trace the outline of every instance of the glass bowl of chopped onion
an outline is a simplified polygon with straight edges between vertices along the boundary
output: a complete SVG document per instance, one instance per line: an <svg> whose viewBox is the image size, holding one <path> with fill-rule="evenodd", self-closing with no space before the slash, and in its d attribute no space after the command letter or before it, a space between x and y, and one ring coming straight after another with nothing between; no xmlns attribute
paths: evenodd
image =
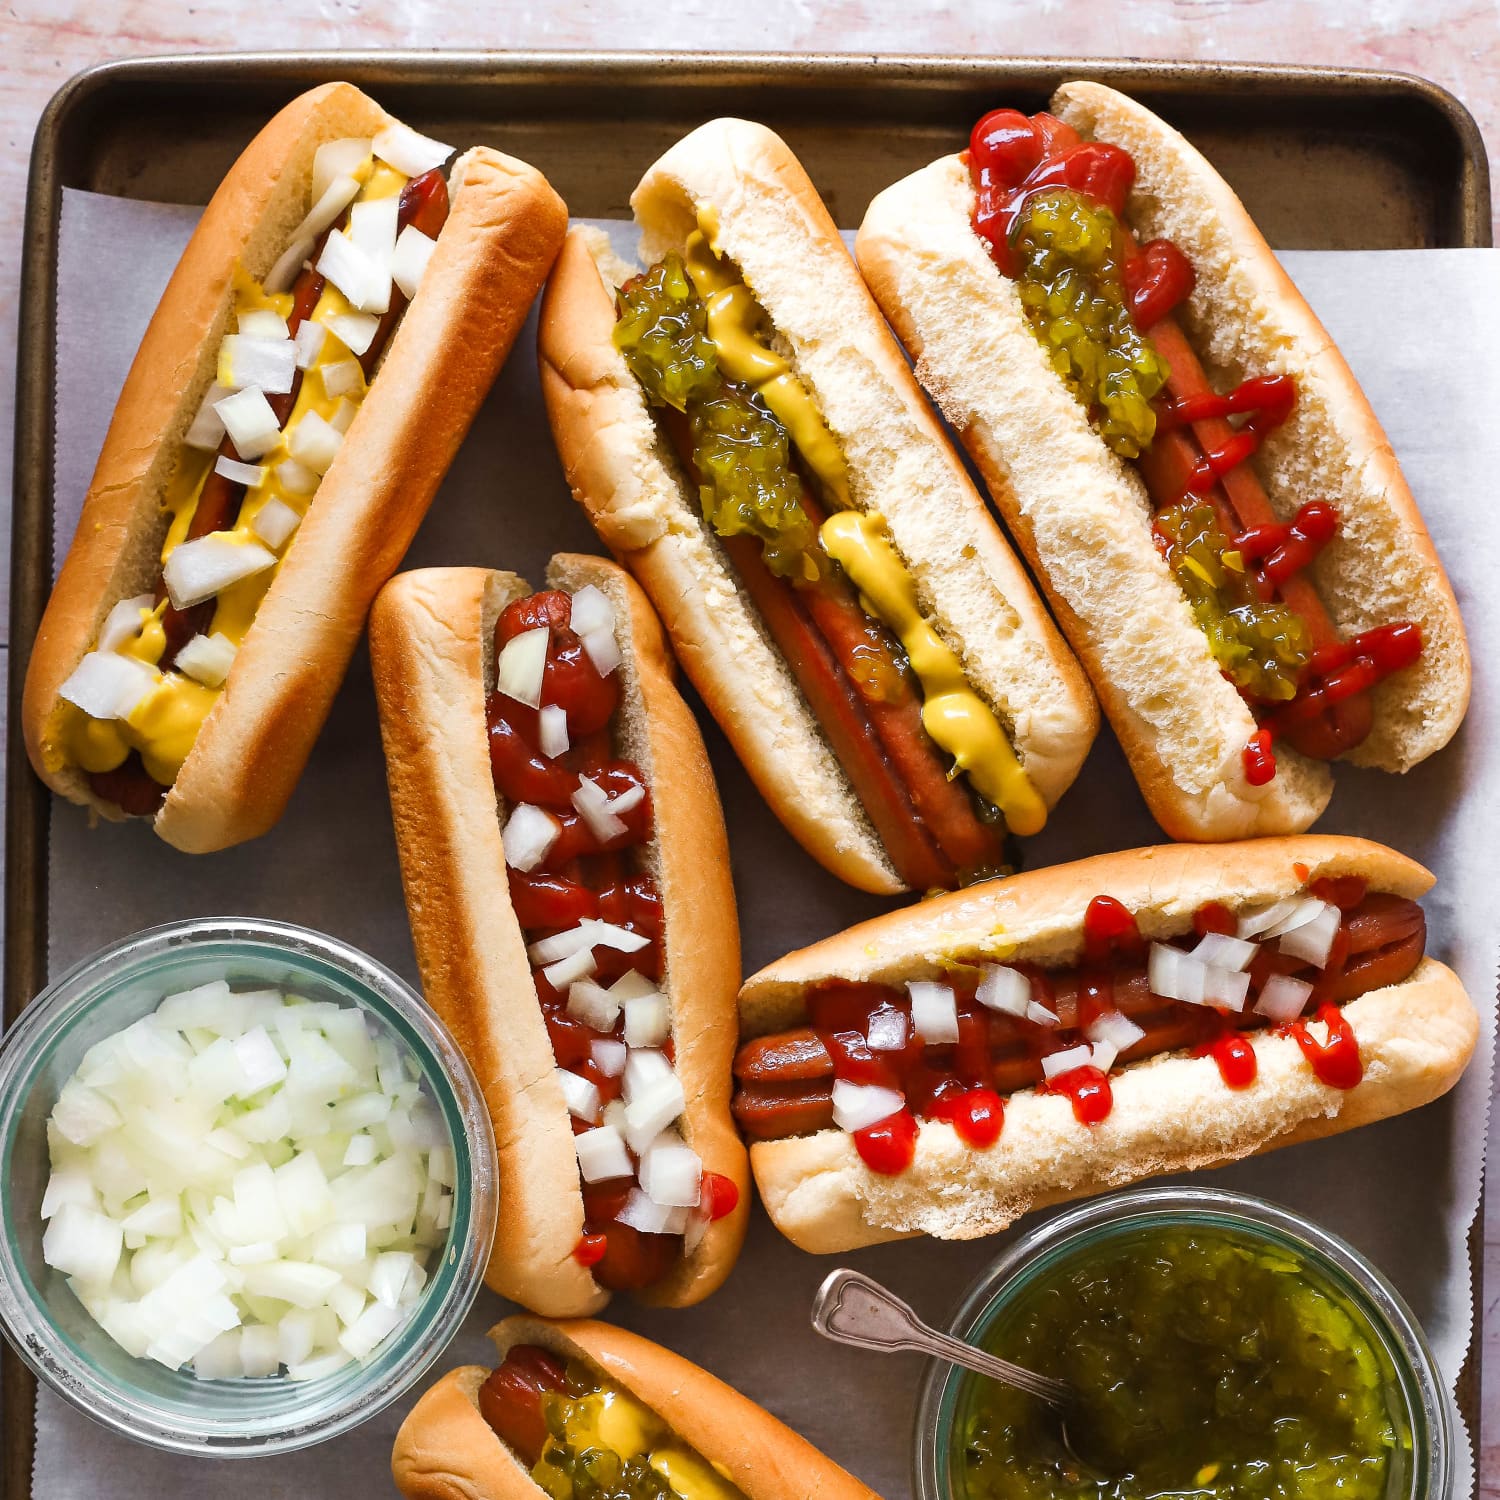
<svg viewBox="0 0 1500 1500"><path fill-rule="evenodd" d="M17 1352L38 1376L92 1418L132 1438L172 1451L228 1457L286 1451L324 1440L367 1419L414 1383L455 1335L481 1284L498 1212L494 1140L478 1082L452 1039L408 984L365 955L333 938L287 924L224 917L154 928L105 948L66 972L27 1008L0 1044L0 1316Z"/></svg>

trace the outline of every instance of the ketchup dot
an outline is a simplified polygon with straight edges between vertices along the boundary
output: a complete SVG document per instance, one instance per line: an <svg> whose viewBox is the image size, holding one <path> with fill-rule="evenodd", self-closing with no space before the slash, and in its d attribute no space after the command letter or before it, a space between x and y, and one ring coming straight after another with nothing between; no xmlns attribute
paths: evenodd
<svg viewBox="0 0 1500 1500"><path fill-rule="evenodd" d="M909 1110L903 1109L885 1119L854 1133L855 1146L861 1158L871 1170L884 1175L898 1175L909 1167L914 1157L918 1130L916 1119Z"/></svg>
<svg viewBox="0 0 1500 1500"><path fill-rule="evenodd" d="M1097 1125L1109 1116L1113 1104L1112 1089L1107 1075L1093 1065L1085 1065L1053 1077L1044 1084L1046 1091L1066 1095L1070 1100L1075 1118L1082 1125Z"/></svg>
<svg viewBox="0 0 1500 1500"><path fill-rule="evenodd" d="M1085 957L1091 965L1099 965L1107 961L1117 946L1129 954L1141 949L1141 940L1134 916L1119 900L1106 895L1093 897L1085 913L1083 927Z"/></svg>
<svg viewBox="0 0 1500 1500"><path fill-rule="evenodd" d="M1251 786L1262 786L1268 784L1276 776L1276 763L1272 748L1272 735L1270 730L1262 728L1255 733L1243 750L1243 761L1246 780Z"/></svg>
<svg viewBox="0 0 1500 1500"><path fill-rule="evenodd" d="M1004 1119L1004 1104L1000 1094L989 1088L981 1087L944 1097L937 1101L931 1111L932 1116L951 1123L960 1139L975 1149L988 1149L1000 1138Z"/></svg>
<svg viewBox="0 0 1500 1500"><path fill-rule="evenodd" d="M1329 1087L1348 1091L1358 1085L1363 1076L1363 1065L1356 1038L1344 1014L1336 1005L1325 1003L1317 1010L1316 1019L1328 1029L1327 1041L1320 1041L1311 1034L1303 1020L1292 1022L1290 1030L1318 1079Z"/></svg>
<svg viewBox="0 0 1500 1500"><path fill-rule="evenodd" d="M710 1221L721 1219L734 1211L738 1206L740 1195L738 1185L730 1178L720 1173L704 1172L699 1205L707 1214Z"/></svg>
<svg viewBox="0 0 1500 1500"><path fill-rule="evenodd" d="M581 1237L574 1249L573 1256L578 1263L586 1267L596 1265L604 1258L608 1248L608 1239L604 1233L586 1234Z"/></svg>
<svg viewBox="0 0 1500 1500"><path fill-rule="evenodd" d="M1258 1071L1257 1057L1250 1042L1241 1032L1230 1030L1215 1038L1210 1048L1225 1085L1232 1089L1247 1089L1255 1082Z"/></svg>

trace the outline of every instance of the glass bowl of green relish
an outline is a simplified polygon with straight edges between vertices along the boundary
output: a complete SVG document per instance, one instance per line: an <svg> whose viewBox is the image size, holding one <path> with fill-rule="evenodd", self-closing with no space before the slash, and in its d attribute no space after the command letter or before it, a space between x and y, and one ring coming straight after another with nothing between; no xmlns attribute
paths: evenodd
<svg viewBox="0 0 1500 1500"><path fill-rule="evenodd" d="M956 1337L1071 1384L1079 1402L1064 1418L1038 1399L937 1361L928 1365L917 1412L914 1464L916 1500L1373 1500L1445 1500L1450 1492L1450 1402L1420 1328L1391 1283L1347 1243L1297 1214L1259 1199L1212 1189L1160 1188L1116 1194L1061 1214L1021 1237L967 1293L949 1328Z"/></svg>

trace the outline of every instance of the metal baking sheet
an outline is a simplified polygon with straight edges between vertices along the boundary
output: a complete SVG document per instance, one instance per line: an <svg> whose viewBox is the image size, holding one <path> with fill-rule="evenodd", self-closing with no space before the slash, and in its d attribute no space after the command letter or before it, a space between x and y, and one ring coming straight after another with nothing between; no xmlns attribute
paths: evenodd
<svg viewBox="0 0 1500 1500"><path fill-rule="evenodd" d="M80 75L62 88L43 114L33 149L23 263L13 523L6 871L5 1014L9 1020L45 982L47 942L47 794L30 772L19 736L19 686L50 581L56 251L61 190L70 187L156 201L204 203L240 149L276 108L307 87L338 76L370 90L398 115L442 138L499 143L543 169L579 217L628 217L627 197L645 163L692 126L716 114L741 113L763 120L788 138L842 224L856 224L876 190L962 141L970 121L999 97L1034 110L1063 78L1090 75L1134 94L1184 130L1221 168L1277 248L1339 249L1486 246L1492 243L1487 161L1476 126L1461 104L1437 86L1405 75L1337 69L1056 59L731 55L380 52L368 53L203 55L108 64ZM3 1362L4 1500L29 1496L33 1438L31 1377L6 1349ZM1459 1402L1478 1446L1478 1343L1460 1380Z"/></svg>

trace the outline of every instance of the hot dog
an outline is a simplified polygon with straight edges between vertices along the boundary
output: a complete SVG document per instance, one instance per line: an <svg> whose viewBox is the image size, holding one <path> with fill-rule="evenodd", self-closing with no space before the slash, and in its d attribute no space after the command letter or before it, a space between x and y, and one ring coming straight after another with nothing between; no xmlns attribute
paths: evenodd
<svg viewBox="0 0 1500 1500"><path fill-rule="evenodd" d="M773 132L742 120L717 120L692 133L650 169L632 197L649 269L634 275L615 260L596 231L573 231L545 294L538 337L544 396L569 483L604 540L652 595L685 669L773 809L806 849L842 878L872 892L954 887L1008 865L1006 835L1035 833L1078 770L1098 723L1087 686L928 408L801 165Z"/></svg>
<svg viewBox="0 0 1500 1500"><path fill-rule="evenodd" d="M1457 1081L1475 1046L1478 1018L1456 975L1426 953L1426 920L1417 900L1433 883L1427 871L1394 851L1359 839L1302 835L1214 847L1177 845L1110 854L1016 876L865 923L770 965L744 984L734 1112L751 1145L751 1165L772 1221L804 1249L828 1253L918 1232L963 1239L999 1231L1030 1209L1163 1173L1207 1167L1395 1114L1435 1099Z"/></svg>
<svg viewBox="0 0 1500 1500"><path fill-rule="evenodd" d="M1469 648L1453 594L1389 444L1351 372L1226 183L1184 138L1136 102L1095 83L1067 83L1036 117L998 109L976 124L967 153L937 161L876 196L855 247L864 278L916 360L920 378L958 430L1093 683L1156 819L1176 839L1222 839L1306 829L1331 796L1331 758L1403 772L1447 744L1468 707Z"/></svg>
<svg viewBox="0 0 1500 1500"><path fill-rule="evenodd" d="M452 149L415 134L348 83L314 88L284 108L247 147L208 205L153 317L121 394L75 534L30 653L22 712L28 755L53 789L109 819L149 816L158 835L189 853L218 849L264 833L283 812L341 680L375 591L398 563L554 258L566 227L566 208L534 168L483 147L450 162Z"/></svg>
<svg viewBox="0 0 1500 1500"><path fill-rule="evenodd" d="M399 575L380 594L371 615L371 653L403 879L425 993L476 1067L493 1120L507 1194L487 1276L495 1290L549 1316L592 1312L620 1289L652 1302L686 1306L720 1285L738 1254L748 1214L748 1164L728 1112L739 946L725 829L702 738L675 688L660 628L630 576L603 559L561 554L550 564L548 589L536 594L513 573L438 568Z"/></svg>
<svg viewBox="0 0 1500 1500"><path fill-rule="evenodd" d="M544 1493L558 1500L580 1500L594 1494L663 1496L687 1500L877 1500L873 1492L751 1400L674 1353L621 1329L586 1321L554 1323L513 1316L489 1331L500 1358L494 1370L472 1365L449 1372L423 1395L398 1432L392 1455L392 1477L405 1500L532 1500Z"/></svg>

